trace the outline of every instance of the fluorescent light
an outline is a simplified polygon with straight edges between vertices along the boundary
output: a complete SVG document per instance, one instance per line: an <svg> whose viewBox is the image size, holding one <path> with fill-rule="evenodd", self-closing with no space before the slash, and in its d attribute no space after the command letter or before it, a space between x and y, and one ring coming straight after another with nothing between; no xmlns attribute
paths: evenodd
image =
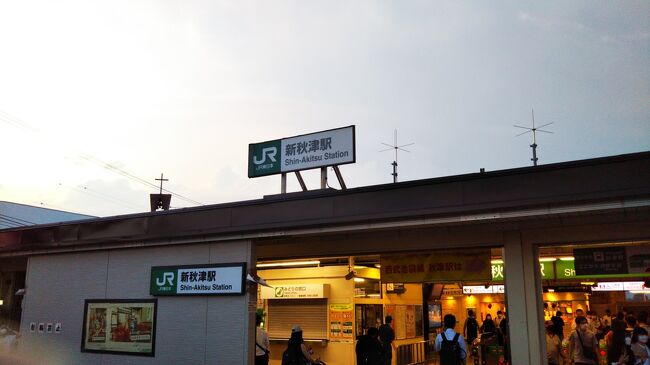
<svg viewBox="0 0 650 365"><path fill-rule="evenodd" d="M644 290L638 291L634 290L636 291L629 291L630 293L635 294L650 294L650 290Z"/></svg>
<svg viewBox="0 0 650 365"><path fill-rule="evenodd" d="M259 263L255 266L259 268L270 267L282 267L297 266L301 266L320 265L320 261L318 260L313 260L311 261L287 261L283 262L265 263Z"/></svg>
<svg viewBox="0 0 650 365"><path fill-rule="evenodd" d="M3 300L0 300L0 305L3 305Z"/></svg>
<svg viewBox="0 0 650 365"><path fill-rule="evenodd" d="M378 264L373 265L377 268L381 268L381 266L382 265Z"/></svg>
<svg viewBox="0 0 650 365"><path fill-rule="evenodd" d="M549 287L548 292L554 293L552 292L555 292L555 289L550 288Z"/></svg>
<svg viewBox="0 0 650 365"><path fill-rule="evenodd" d="M365 282L365 279L364 278L356 277L354 279L355 282Z"/></svg>
<svg viewBox="0 0 650 365"><path fill-rule="evenodd" d="M445 299L450 300L454 300L454 297L453 296L449 296Z"/></svg>
<svg viewBox="0 0 650 365"><path fill-rule="evenodd" d="M589 286L594 286L595 284L595 282L582 282L579 284Z"/></svg>
<svg viewBox="0 0 650 365"><path fill-rule="evenodd" d="M539 262L553 262L557 260L557 258L553 257L545 257L543 258L539 258Z"/></svg>
<svg viewBox="0 0 650 365"><path fill-rule="evenodd" d="M568 256L566 257L560 257L560 260L563 261L573 261L576 259L572 256Z"/></svg>
<svg viewBox="0 0 650 365"><path fill-rule="evenodd" d="M502 264L505 262L501 259L493 259L495 260L491 260L491 264Z"/></svg>

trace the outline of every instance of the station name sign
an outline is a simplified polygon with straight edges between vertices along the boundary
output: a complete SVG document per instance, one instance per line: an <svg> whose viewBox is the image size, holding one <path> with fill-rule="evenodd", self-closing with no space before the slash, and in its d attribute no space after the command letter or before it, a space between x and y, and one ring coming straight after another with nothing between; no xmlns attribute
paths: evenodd
<svg viewBox="0 0 650 365"><path fill-rule="evenodd" d="M248 165L248 177L250 178L296 171L351 163L355 163L355 125L346 127L309 134L253 144L249 144Z"/></svg>
<svg viewBox="0 0 650 365"><path fill-rule="evenodd" d="M228 264L217 264L182 266L164 266L152 267L151 271L150 294L156 296L210 295L243 295L245 290L245 285L246 263L230 263Z"/></svg>

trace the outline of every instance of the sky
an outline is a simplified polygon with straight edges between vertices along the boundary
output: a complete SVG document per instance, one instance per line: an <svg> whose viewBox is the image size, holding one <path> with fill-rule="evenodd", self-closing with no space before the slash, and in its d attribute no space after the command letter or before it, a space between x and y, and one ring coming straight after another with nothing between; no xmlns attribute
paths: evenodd
<svg viewBox="0 0 650 365"><path fill-rule="evenodd" d="M398 144L415 143L398 156L400 181L530 166L532 135L515 136L522 131L512 125L531 126L533 107L536 125L551 123L537 138L539 163L544 164L650 150L650 1L498 1L494 2L436 1L28 1L0 0L0 200L100 216L110 216L149 211L148 197L162 172L169 181L163 187L181 195L172 197L173 209L253 199L280 192L280 176L247 178L247 144L355 124L357 163L340 166L348 188L390 183L394 153L378 152L398 134ZM309 189L319 188L319 170L304 171ZM295 177L289 174L289 191L299 191ZM332 172L329 185L339 188Z"/></svg>

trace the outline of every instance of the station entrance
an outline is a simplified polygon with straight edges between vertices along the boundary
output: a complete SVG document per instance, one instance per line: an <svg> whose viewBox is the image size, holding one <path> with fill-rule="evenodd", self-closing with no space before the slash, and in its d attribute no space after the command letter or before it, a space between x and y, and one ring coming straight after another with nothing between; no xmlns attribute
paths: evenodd
<svg viewBox="0 0 650 365"><path fill-rule="evenodd" d="M392 319L390 325L394 333L394 340L391 345L392 364L439 364L439 359L435 347L436 336L444 330L444 317L452 314L456 320L454 330L463 336L467 364L503 364L508 362L508 310L504 280L504 261L501 247L459 249L337 256L304 257L287 259L258 260L257 273L269 286L259 286L257 300L257 313L263 318L262 325L270 339L270 364L279 365L294 326L301 326L305 343L313 353L313 358L319 358L329 365L356 363L356 343L373 328L379 328L389 315Z"/></svg>

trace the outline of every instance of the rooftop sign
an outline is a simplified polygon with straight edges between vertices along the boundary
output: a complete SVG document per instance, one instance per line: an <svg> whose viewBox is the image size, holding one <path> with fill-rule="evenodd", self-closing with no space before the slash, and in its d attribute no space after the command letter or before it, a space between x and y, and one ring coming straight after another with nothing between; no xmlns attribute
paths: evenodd
<svg viewBox="0 0 650 365"><path fill-rule="evenodd" d="M249 144L248 169L249 178L330 166L352 163L356 161L355 150L355 125L341 128L287 138L252 144Z"/></svg>

